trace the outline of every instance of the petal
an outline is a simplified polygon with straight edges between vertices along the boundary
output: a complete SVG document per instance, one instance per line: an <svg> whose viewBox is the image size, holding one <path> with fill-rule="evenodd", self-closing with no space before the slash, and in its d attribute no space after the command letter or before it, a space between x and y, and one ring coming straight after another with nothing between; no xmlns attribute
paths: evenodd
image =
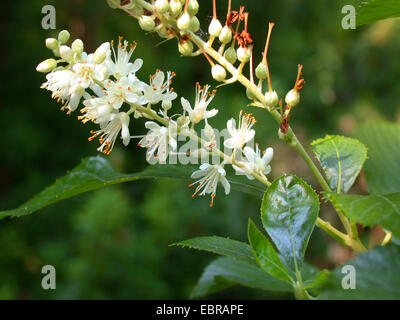
<svg viewBox="0 0 400 320"><path fill-rule="evenodd" d="M235 135L236 131L236 123L235 119L231 118L231 119L227 121L227 129L231 136Z"/></svg>
<svg viewBox="0 0 400 320"><path fill-rule="evenodd" d="M225 190L225 194L228 195L230 192L230 185L228 181L225 177L221 177L220 180L220 181L222 184Z"/></svg>
<svg viewBox="0 0 400 320"><path fill-rule="evenodd" d="M255 135L255 130L251 129L247 131L245 135L245 143L246 143L253 139Z"/></svg>
<svg viewBox="0 0 400 320"><path fill-rule="evenodd" d="M267 148L265 153L262 158L264 165L265 165L269 164L273 157L274 152L273 149L274 148L269 147L270 148Z"/></svg>
<svg viewBox="0 0 400 320"><path fill-rule="evenodd" d="M160 129L160 126L155 122L151 121L148 121L145 123L145 127L150 130L155 130Z"/></svg>
<svg viewBox="0 0 400 320"><path fill-rule="evenodd" d="M253 163L255 162L255 158L256 156L255 151L251 148L247 146L246 146L243 151L243 152L245 156L248 161L249 162Z"/></svg>
<svg viewBox="0 0 400 320"><path fill-rule="evenodd" d="M232 138L230 138L224 141L224 145L226 148L233 149L234 147L234 139Z"/></svg>
<svg viewBox="0 0 400 320"><path fill-rule="evenodd" d="M205 111L204 116L204 118L210 118L215 116L218 112L218 110L216 109L212 109L208 111Z"/></svg>

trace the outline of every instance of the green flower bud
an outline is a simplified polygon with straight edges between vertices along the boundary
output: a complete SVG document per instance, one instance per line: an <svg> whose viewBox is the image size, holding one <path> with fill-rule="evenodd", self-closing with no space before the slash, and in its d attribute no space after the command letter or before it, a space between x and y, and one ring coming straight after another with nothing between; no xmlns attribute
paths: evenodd
<svg viewBox="0 0 400 320"><path fill-rule="evenodd" d="M229 62L232 64L234 64L236 62L237 58L236 51L233 47L229 47L225 52L224 54L224 58Z"/></svg>
<svg viewBox="0 0 400 320"><path fill-rule="evenodd" d="M193 44L190 40L186 40L186 41L179 42L178 47L179 52L184 56L188 56L192 54L193 50Z"/></svg>
<svg viewBox="0 0 400 320"><path fill-rule="evenodd" d="M182 3L178 0L171 0L170 3L170 8L169 8L171 15L175 17L181 14L182 10Z"/></svg>
<svg viewBox="0 0 400 320"><path fill-rule="evenodd" d="M70 47L65 45L61 45L59 53L60 53L60 57L68 61L72 59L74 53Z"/></svg>
<svg viewBox="0 0 400 320"><path fill-rule="evenodd" d="M190 122L190 120L188 116L180 116L177 120L177 124L179 128L183 127L189 124Z"/></svg>
<svg viewBox="0 0 400 320"><path fill-rule="evenodd" d="M231 28L225 25L222 29L220 35L219 34L219 39L222 43L227 44L232 41L232 33Z"/></svg>
<svg viewBox="0 0 400 320"><path fill-rule="evenodd" d="M255 74L257 78L263 80L267 78L268 77L268 73L267 66L262 62L260 62L260 63L257 67L255 71Z"/></svg>
<svg viewBox="0 0 400 320"><path fill-rule="evenodd" d="M58 41L62 44L66 43L66 41L67 43L70 37L70 33L66 30L62 30L58 35Z"/></svg>
<svg viewBox="0 0 400 320"><path fill-rule="evenodd" d="M83 40L77 39L72 42L71 47L74 52L79 55L83 52L84 46L83 42L81 41Z"/></svg>
<svg viewBox="0 0 400 320"><path fill-rule="evenodd" d="M171 109L172 105L172 104L171 100L163 100L161 105L164 110L167 111L170 109Z"/></svg>
<svg viewBox="0 0 400 320"><path fill-rule="evenodd" d="M58 41L54 38L47 38L45 42L47 48L51 50L53 50L58 49L59 45Z"/></svg>
<svg viewBox="0 0 400 320"><path fill-rule="evenodd" d="M200 29L200 23L197 17L195 16L193 16L190 21L189 31L190 29L190 31L195 33L196 32Z"/></svg>
<svg viewBox="0 0 400 320"><path fill-rule="evenodd" d="M44 60L44 61L39 64L36 68L36 69L38 72L47 73L51 71L58 66L56 60L51 58L51 59Z"/></svg>
<svg viewBox="0 0 400 320"><path fill-rule="evenodd" d="M199 9L199 4L197 0L189 0L187 9L190 15L193 16L197 14Z"/></svg>
<svg viewBox="0 0 400 320"><path fill-rule="evenodd" d="M168 0L158 0L155 3L155 7L156 9L159 13L163 14L169 11L169 7L170 8Z"/></svg>
<svg viewBox="0 0 400 320"><path fill-rule="evenodd" d="M189 13L186 12L182 14L177 21L177 25L178 27L181 31L185 31L190 27L190 23L191 19Z"/></svg>
<svg viewBox="0 0 400 320"><path fill-rule="evenodd" d="M101 46L97 48L93 56L93 60L95 62L93 63L100 64L106 59L107 53L107 52L110 48L110 43L108 42L106 42L101 45Z"/></svg>
<svg viewBox="0 0 400 320"><path fill-rule="evenodd" d="M157 34L162 38L169 38L170 36L166 27L162 25L159 25L161 26L157 28Z"/></svg>
<svg viewBox="0 0 400 320"><path fill-rule="evenodd" d="M222 28L222 26L219 20L215 18L213 18L209 26L208 31L209 35L214 37L218 37L220 35Z"/></svg>
<svg viewBox="0 0 400 320"><path fill-rule="evenodd" d="M275 107L278 103L279 102L279 98L277 93L276 91L272 91L272 92L267 91L265 94L265 97L267 105L271 107Z"/></svg>
<svg viewBox="0 0 400 320"><path fill-rule="evenodd" d="M240 46L237 50L237 56L238 60L244 63L248 62L250 60L251 52L249 48L245 48Z"/></svg>
<svg viewBox="0 0 400 320"><path fill-rule="evenodd" d="M155 22L152 17L148 16L142 15L139 19L138 21L140 26L142 30L149 32L153 31L155 27Z"/></svg>
<svg viewBox="0 0 400 320"><path fill-rule="evenodd" d="M106 1L110 8L115 9L119 7L115 4L114 0L106 0Z"/></svg>
<svg viewBox="0 0 400 320"><path fill-rule="evenodd" d="M220 82L222 82L226 77L226 73L225 68L218 64L217 64L213 66L211 70L212 76L214 79Z"/></svg>
<svg viewBox="0 0 400 320"><path fill-rule="evenodd" d="M300 101L300 94L297 90L293 89L289 91L286 96L285 99L286 104L292 107L296 106Z"/></svg>

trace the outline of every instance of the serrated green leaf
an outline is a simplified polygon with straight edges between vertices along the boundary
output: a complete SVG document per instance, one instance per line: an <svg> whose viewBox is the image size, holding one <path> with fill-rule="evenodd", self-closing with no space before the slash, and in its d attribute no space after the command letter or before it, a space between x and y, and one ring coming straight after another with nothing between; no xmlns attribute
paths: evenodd
<svg viewBox="0 0 400 320"><path fill-rule="evenodd" d="M82 160L81 164L76 167L61 178L38 194L30 200L14 210L0 211L0 219L8 216L13 217L18 217L30 214L42 208L62 200L93 190L115 184L143 179L158 178L168 178L190 180L190 174L199 167L191 165L184 166L178 165L156 165L147 167L144 171L132 174L121 174L103 157L98 156ZM259 196L261 196L265 189L257 183L251 181L247 181L242 177L228 177L233 189Z"/></svg>
<svg viewBox="0 0 400 320"><path fill-rule="evenodd" d="M315 140L312 144L312 148L324 171L331 189L339 193L346 192L350 189L360 172L367 157L367 149L362 143L355 139L341 136L336 136L328 135L324 138Z"/></svg>
<svg viewBox="0 0 400 320"><path fill-rule="evenodd" d="M356 131L355 136L367 146L369 159L366 162L364 169L367 182L370 193L375 194L388 194L400 191L400 125L396 124L381 122L367 123L359 127Z"/></svg>
<svg viewBox="0 0 400 320"><path fill-rule="evenodd" d="M358 11L357 16L357 26L358 26L374 22L383 19L391 18L396 17L400 17L400 2L397 0L370 0L362 3Z"/></svg>
<svg viewBox="0 0 400 320"><path fill-rule="evenodd" d="M348 195L342 194L326 193L325 197L332 202L337 209L341 211L352 220L366 226L370 226L381 225L386 229L393 232L393 235L400 236L400 192L395 194L385 195Z"/></svg>
<svg viewBox="0 0 400 320"><path fill-rule="evenodd" d="M223 290L231 286L236 284L252 288L262 289L268 291L291 292L293 290L291 285L285 281L277 279L255 265L247 263L243 261L236 260L226 257L220 257L216 259L206 267L201 277L198 281L191 294L192 298L200 297Z"/></svg>
<svg viewBox="0 0 400 320"><path fill-rule="evenodd" d="M285 175L275 180L268 189L263 198L261 209L261 217L264 227L277 248L287 266L294 271L300 271L304 258L305 251L310 237L315 225L319 210L319 200L317 195L313 189L302 180L292 175Z"/></svg>
<svg viewBox="0 0 400 320"><path fill-rule="evenodd" d="M272 245L266 237L260 232L251 219L249 219L248 232L248 236L250 244L258 265L263 269L273 276L279 279L286 281L290 283L293 281L286 268L282 263L278 255Z"/></svg>
<svg viewBox="0 0 400 320"><path fill-rule="evenodd" d="M216 236L209 236L207 237L199 237L186 240L176 243L171 245L177 246L186 247L194 249L202 250L218 254L249 263L249 264L256 265L256 262L249 244L238 241Z"/></svg>
<svg viewBox="0 0 400 320"><path fill-rule="evenodd" d="M387 245L383 247L377 247L368 252L358 254L357 258L348 261L344 264L354 266L356 273L356 289L343 289L342 285L342 281L346 274L342 272L342 267L338 267L333 271L331 276L322 288L321 295L321 299L341 299L345 300L356 299L380 299L384 300L395 299L400 299L400 247L393 245Z"/></svg>

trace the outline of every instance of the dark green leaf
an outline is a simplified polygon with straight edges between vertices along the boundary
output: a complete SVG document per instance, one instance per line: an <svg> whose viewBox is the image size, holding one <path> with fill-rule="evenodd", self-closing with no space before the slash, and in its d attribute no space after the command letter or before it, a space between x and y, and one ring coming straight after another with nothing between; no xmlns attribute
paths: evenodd
<svg viewBox="0 0 400 320"><path fill-rule="evenodd" d="M358 26L374 22L383 19L391 18L400 16L400 1L396 0L371 0L363 2L363 3L358 11L357 16L357 24Z"/></svg>
<svg viewBox="0 0 400 320"><path fill-rule="evenodd" d="M191 293L191 298L204 296L227 288L233 285L237 284L248 287L271 291L292 292L292 286L286 282L273 277L263 270L252 264L247 263L243 261L235 260L225 257L220 257L207 266L198 282Z"/></svg>
<svg viewBox="0 0 400 320"><path fill-rule="evenodd" d="M187 240L172 244L177 246L188 247L194 249L202 250L218 254L232 258L236 260L240 260L246 262L250 264L256 265L254 257L250 247L247 243L216 236L210 236L208 237L199 237Z"/></svg>
<svg viewBox="0 0 400 320"><path fill-rule="evenodd" d="M277 278L285 281L292 282L292 279L289 274L272 245L269 241L258 229L250 218L248 229L248 236L250 244L257 262L259 266L273 276Z"/></svg>
<svg viewBox="0 0 400 320"><path fill-rule="evenodd" d="M38 194L33 198L16 209L4 211L0 211L0 219L8 216L17 217L30 214L44 207L62 200L93 190L115 184L142 179L157 178L169 178L190 180L190 174L198 167L191 165L186 166L172 165L156 165L147 167L144 171L132 174L121 174L103 157L98 156L85 159L65 176L59 179L52 185L48 187ZM247 181L242 177L228 177L233 189L261 196L265 189L258 183Z"/></svg>
<svg viewBox="0 0 400 320"><path fill-rule="evenodd" d="M268 189L264 196L261 208L261 218L264 226L270 237L275 244L283 258L285 263L294 271L300 270L302 265L306 248L310 237L315 225L319 210L319 200L317 195L311 187L302 180L292 175L285 175L275 180Z"/></svg>
<svg viewBox="0 0 400 320"><path fill-rule="evenodd" d="M346 192L350 189L361 170L364 163L367 158L367 149L362 143L355 139L341 136L334 136L328 135L324 138L315 140L312 144L313 150L321 165L326 175L330 188L339 193Z"/></svg>
<svg viewBox="0 0 400 320"><path fill-rule="evenodd" d="M333 203L335 207L341 211L352 220L366 226L370 226L381 225L386 229L393 232L394 235L400 236L400 193L398 193L387 195L348 195L342 194L326 193L325 197Z"/></svg>
<svg viewBox="0 0 400 320"><path fill-rule="evenodd" d="M356 137L366 145L368 149L368 159L365 165L364 169L368 186L370 193L377 194L388 194L400 191L400 124L383 123L367 123L359 127L356 132Z"/></svg>
<svg viewBox="0 0 400 320"><path fill-rule="evenodd" d="M370 251L359 254L357 258L348 261L344 264L354 266L356 273L356 289L343 289L342 284L342 279L347 275L342 272L342 267L336 268L323 287L321 294L321 299L342 299L346 300L353 299L400 299L400 247L392 245L388 245L384 247L377 247Z"/></svg>

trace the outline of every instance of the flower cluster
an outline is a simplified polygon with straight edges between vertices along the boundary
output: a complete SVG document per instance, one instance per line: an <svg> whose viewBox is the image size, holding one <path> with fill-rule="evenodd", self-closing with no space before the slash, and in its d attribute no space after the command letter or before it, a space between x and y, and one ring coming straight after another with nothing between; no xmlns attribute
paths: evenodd
<svg viewBox="0 0 400 320"><path fill-rule="evenodd" d="M119 136L126 147L132 138L141 138L137 145L147 149L146 159L150 164L159 163L164 164L170 155L178 150L178 136L188 137L202 146L190 155L218 154L223 161L216 164L205 162L192 174L192 178L198 180L191 185L197 184L194 195L210 194L212 206L216 193L218 184L222 184L227 195L230 191L230 185L226 177L225 165L232 165L237 174L244 174L250 179L256 178L263 181L268 181L265 175L270 172L269 162L272 158L272 149L268 147L263 157L257 145L255 150L245 145L255 137L253 126L256 121L251 114L240 113L237 125L234 118L227 121L227 129L229 136L224 142L225 148L231 151L229 155L219 151L215 136L215 129L207 122L218 113L218 109L208 107L214 98L216 91L211 91L209 85L203 86L196 84L194 103L181 96L181 111L171 116L167 114L177 96L171 85L175 73L156 70L155 74L150 75L148 82L140 80L136 74L143 64L143 59L130 60L137 44L130 44L120 36L115 50L113 41L104 43L91 54L84 52L83 42L78 39L68 46L69 35L68 31L61 31L57 39L46 39L46 46L53 51L55 58L48 59L37 65L37 71L47 73L45 82L41 87L51 91L53 98L62 103L61 109L69 114L78 109L82 99L79 118L82 123L90 122L100 127L96 130L92 130L89 140L99 139L100 145L97 150L105 154L110 154ZM144 127L149 131L144 135L132 136L129 128L132 118L136 119L142 117L148 119ZM204 135L200 137L197 132L195 126L203 122Z"/></svg>

